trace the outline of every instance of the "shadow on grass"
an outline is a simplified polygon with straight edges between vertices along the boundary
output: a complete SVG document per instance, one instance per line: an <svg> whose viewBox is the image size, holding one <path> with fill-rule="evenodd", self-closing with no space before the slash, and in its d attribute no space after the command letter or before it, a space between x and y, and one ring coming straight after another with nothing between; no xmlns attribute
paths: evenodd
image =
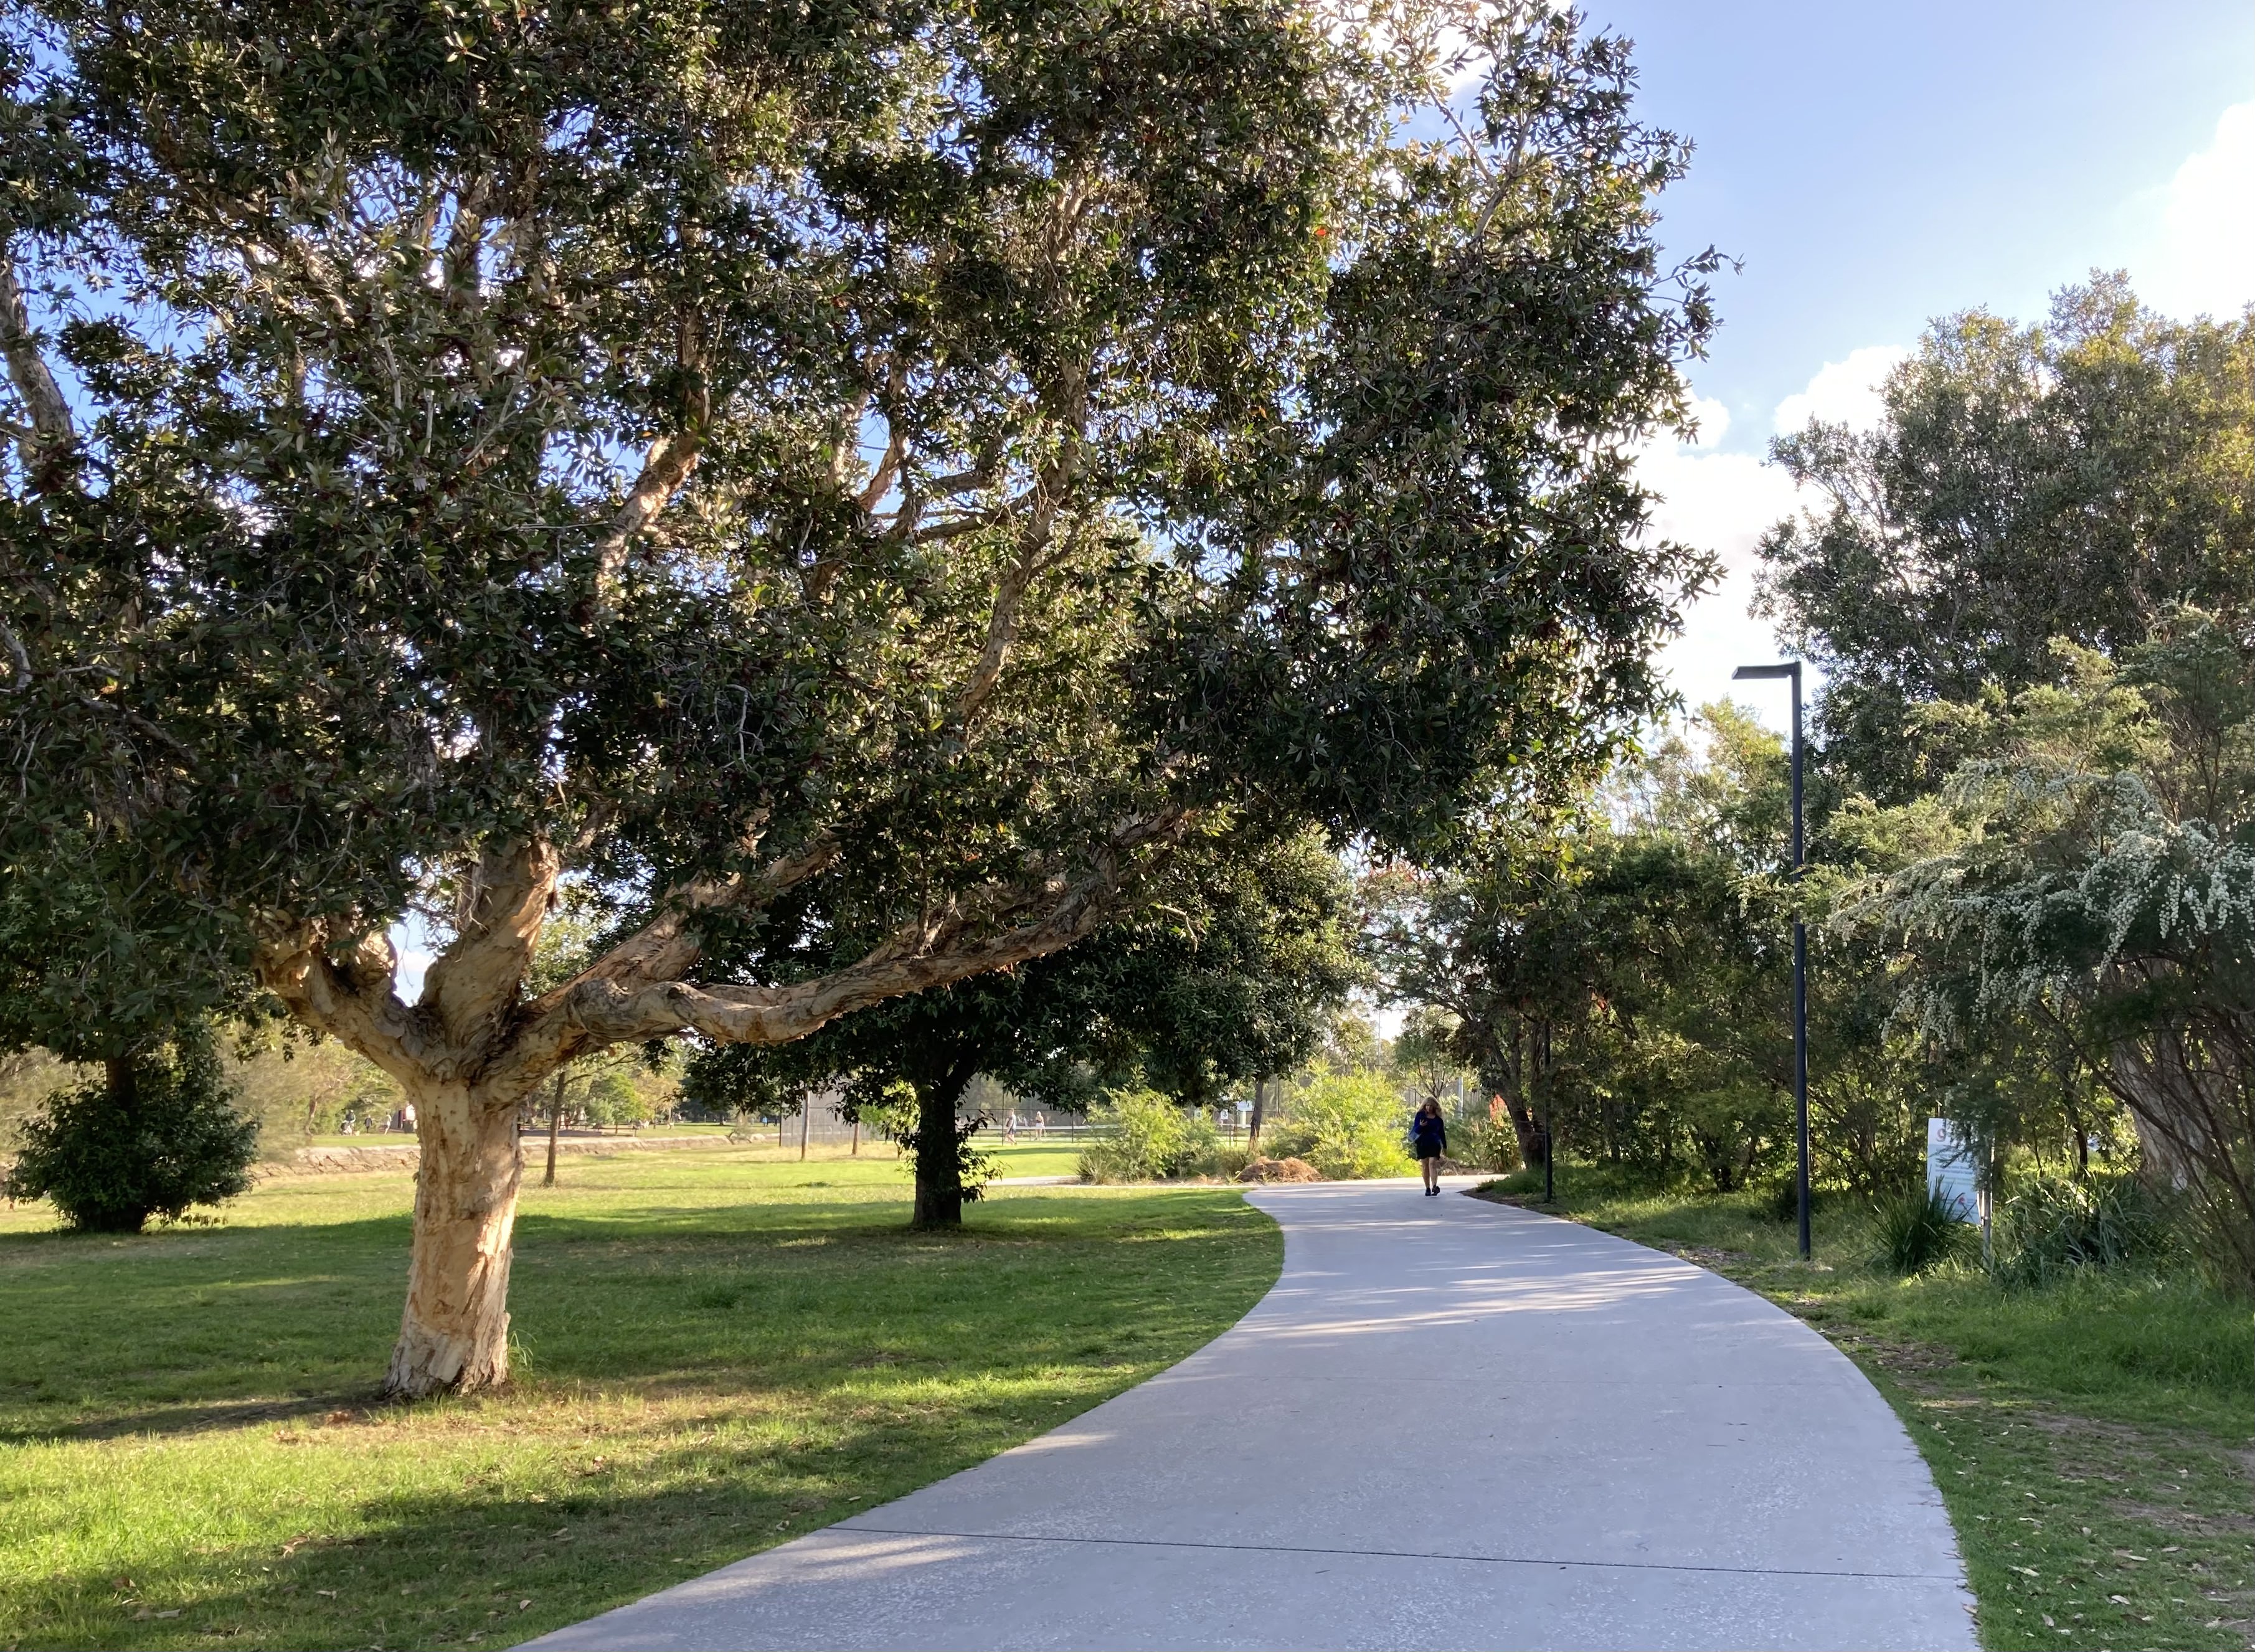
<svg viewBox="0 0 2255 1652"><path fill-rule="evenodd" d="M1045 1315L1071 1333L1087 1316L1047 1287L1100 1247L1212 1223L1167 1196L1116 1200L1098 1235L1087 1228L1088 1206L1023 1196L982 1206L959 1234L910 1232L899 1201L775 1202L635 1210L613 1217L531 1213L518 1223L511 1304L522 1369L541 1382L735 1383L748 1368L788 1386L846 1367L876 1346L890 1361L914 1356L885 1343L966 1335L977 1325ZM99 1236L12 1235L0 1259L32 1241L42 1264L9 1277L11 1334L0 1344L0 1443L201 1433L372 1406L397 1325L408 1251L405 1220L385 1215L344 1222L152 1234L121 1245ZM1163 1326L1174 1317L1157 1292L1134 1292L1142 1314Z"/></svg>
<svg viewBox="0 0 2255 1652"><path fill-rule="evenodd" d="M179 1546L123 1575L105 1565L57 1571L15 1592L10 1613L39 1646L134 1648L204 1645L219 1637L243 1644L319 1649L385 1646L506 1645L580 1620L849 1516L989 1457L1024 1435L1001 1421L903 1418L839 1427L830 1438L732 1449L720 1443L680 1445L636 1463L631 1488L609 1473L584 1475L576 1490L540 1496L390 1494L365 1499L348 1530L249 1547ZM1050 1408L1060 1422L1102 1396L1060 1388Z"/></svg>

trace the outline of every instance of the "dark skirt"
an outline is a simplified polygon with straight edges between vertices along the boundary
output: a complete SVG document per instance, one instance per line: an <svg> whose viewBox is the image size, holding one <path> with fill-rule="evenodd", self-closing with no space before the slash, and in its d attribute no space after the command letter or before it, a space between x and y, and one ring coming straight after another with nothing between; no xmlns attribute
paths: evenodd
<svg viewBox="0 0 2255 1652"><path fill-rule="evenodd" d="M1442 1146L1437 1142L1419 1142L1414 1144L1414 1153L1416 1157L1421 1160L1441 1156L1443 1150Z"/></svg>

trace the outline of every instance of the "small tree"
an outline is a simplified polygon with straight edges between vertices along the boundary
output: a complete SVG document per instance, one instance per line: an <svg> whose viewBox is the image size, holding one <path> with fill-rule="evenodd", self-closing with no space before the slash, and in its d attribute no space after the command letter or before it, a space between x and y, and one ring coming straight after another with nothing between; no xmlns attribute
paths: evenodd
<svg viewBox="0 0 2255 1652"><path fill-rule="evenodd" d="M176 1220L193 1206L220 1203L249 1190L258 1130L256 1121L237 1112L207 1025L192 1023L164 1049L113 1065L100 1082L56 1093L22 1128L22 1151L5 1181L10 1198L51 1199L74 1227L88 1232L138 1233L152 1216Z"/></svg>

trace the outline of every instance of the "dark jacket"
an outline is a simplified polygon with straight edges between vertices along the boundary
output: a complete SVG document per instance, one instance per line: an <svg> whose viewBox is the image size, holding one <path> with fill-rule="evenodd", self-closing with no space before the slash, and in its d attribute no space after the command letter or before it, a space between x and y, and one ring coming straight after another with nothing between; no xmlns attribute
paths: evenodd
<svg viewBox="0 0 2255 1652"><path fill-rule="evenodd" d="M1429 1115L1421 1112L1412 1117L1412 1142L1420 1152L1444 1153L1446 1148L1445 1120L1437 1114Z"/></svg>

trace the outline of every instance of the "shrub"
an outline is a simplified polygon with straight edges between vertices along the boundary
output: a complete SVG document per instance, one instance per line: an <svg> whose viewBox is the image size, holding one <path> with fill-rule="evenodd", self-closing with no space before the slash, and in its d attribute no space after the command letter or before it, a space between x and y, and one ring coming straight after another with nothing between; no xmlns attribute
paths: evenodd
<svg viewBox="0 0 2255 1652"><path fill-rule="evenodd" d="M1922 1184L1878 1201L1873 1213L1881 1263L1907 1276L1921 1274L1963 1254L1972 1238L1974 1231L1956 1218L1949 1202Z"/></svg>
<svg viewBox="0 0 2255 1652"><path fill-rule="evenodd" d="M16 1199L50 1199L73 1227L89 1232L138 1233L151 1216L177 1220L193 1205L217 1203L247 1192L256 1149L257 1121L237 1112L221 1062L207 1033L182 1034L168 1051L135 1059L121 1095L102 1083L57 1093L21 1128L22 1151L7 1180L7 1192Z"/></svg>
<svg viewBox="0 0 2255 1652"><path fill-rule="evenodd" d="M1993 1274L2007 1286L2040 1286L2086 1269L2164 1261L2177 1249L2168 1209L2136 1177L2125 1176L2080 1180L2047 1178L2026 1183L2000 1202L1994 1219Z"/></svg>
<svg viewBox="0 0 2255 1652"><path fill-rule="evenodd" d="M1085 1180L1106 1183L1142 1181L1218 1171L1222 1149L1218 1130L1202 1111L1187 1110L1156 1091L1139 1090L1113 1093L1091 1110L1090 1122L1107 1131L1085 1149L1078 1160L1078 1172Z"/></svg>
<svg viewBox="0 0 2255 1652"><path fill-rule="evenodd" d="M1331 1075L1319 1079L1291 1105L1289 1115L1264 1133L1261 1150L1279 1159L1298 1157L1312 1164L1325 1179L1356 1179L1406 1174L1415 1169L1405 1145L1409 1111L1383 1074Z"/></svg>
<svg viewBox="0 0 2255 1652"><path fill-rule="evenodd" d="M1451 1156L1471 1167L1507 1173L1521 1168L1521 1160L1516 1132L1499 1100L1486 1116L1472 1115L1450 1126Z"/></svg>
<svg viewBox="0 0 2255 1652"><path fill-rule="evenodd" d="M1768 1220L1779 1223L1797 1223L1799 1206L1798 1184L1795 1176L1788 1175L1768 1184L1757 1197L1757 1210ZM1810 1206L1812 1215L1824 1205L1823 1191L1812 1185L1810 1191Z"/></svg>

